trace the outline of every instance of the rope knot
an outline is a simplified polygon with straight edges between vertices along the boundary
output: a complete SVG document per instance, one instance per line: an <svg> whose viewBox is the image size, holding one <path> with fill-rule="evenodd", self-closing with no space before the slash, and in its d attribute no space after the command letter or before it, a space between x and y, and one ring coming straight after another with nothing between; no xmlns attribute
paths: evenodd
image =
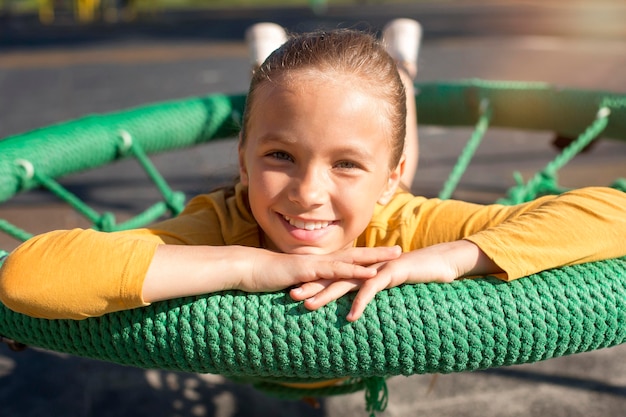
<svg viewBox="0 0 626 417"><path fill-rule="evenodd" d="M34 166L29 160L23 159L16 159L15 164L22 168L22 172L20 176L20 179L24 182L31 180L34 176L35 174L35 170Z"/></svg>
<svg viewBox="0 0 626 417"><path fill-rule="evenodd" d="M185 204L186 198L184 192L177 191L172 193L166 202L167 206L172 213L176 215L183 211Z"/></svg>
<svg viewBox="0 0 626 417"><path fill-rule="evenodd" d="M365 387L365 392L366 410L370 413L370 417L375 417L376 412L381 412L386 409L388 402L388 390L385 378L383 377L372 377L364 379Z"/></svg>
<svg viewBox="0 0 626 417"><path fill-rule="evenodd" d="M110 212L104 212L95 223L98 230L102 231L109 232L113 231L116 223L115 215Z"/></svg>
<svg viewBox="0 0 626 417"><path fill-rule="evenodd" d="M121 155L125 155L131 148L133 144L133 142L132 135L127 131L123 129L122 129L118 132L121 140L121 143L118 144L118 150Z"/></svg>

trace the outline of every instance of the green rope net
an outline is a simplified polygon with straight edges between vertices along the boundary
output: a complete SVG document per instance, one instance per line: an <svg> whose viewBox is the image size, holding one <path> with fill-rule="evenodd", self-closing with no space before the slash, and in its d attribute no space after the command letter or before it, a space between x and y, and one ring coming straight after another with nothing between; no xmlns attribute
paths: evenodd
<svg viewBox="0 0 626 417"><path fill-rule="evenodd" d="M489 277L446 284L407 285L380 292L356 324L345 321L354 295L349 295L312 313L283 293L261 294L226 292L159 302L145 308L124 311L82 321L33 319L0 306L0 335L20 343L131 366L220 374L286 398L333 395L365 389L368 411L382 410L386 401L385 378L396 375L461 372L536 361L618 345L626 341L626 257L550 270L508 284ZM97 230L112 231L144 225L169 212L175 215L183 208L184 197L171 189L149 161L147 154L186 147L236 135L246 97L214 95L142 107L113 114L92 116L0 140L0 203L33 187L45 187L85 216ZM417 84L416 100L421 125L475 126L475 130L439 196L449 199L489 125L532 130L550 130L575 139L557 158L525 184L520 179L502 202L509 204L526 201L544 193L564 191L556 182L556 171L593 140L601 136L626 141L626 97L610 93L555 88L546 84L502 83L474 80L452 83ZM111 213L98 214L60 185L54 178L97 167L131 155L140 162L159 190L164 200L124 223L118 224ZM318 388L294 388L283 383L313 382L345 377L335 385ZM24 241L32 235L1 219L0 230ZM612 185L626 191L626 181L619 179ZM0 264L6 251L0 251Z"/></svg>

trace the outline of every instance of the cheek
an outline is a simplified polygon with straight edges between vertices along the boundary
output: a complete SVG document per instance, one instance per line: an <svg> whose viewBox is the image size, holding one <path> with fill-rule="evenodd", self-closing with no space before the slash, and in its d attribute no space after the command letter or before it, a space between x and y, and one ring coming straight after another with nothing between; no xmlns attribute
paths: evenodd
<svg viewBox="0 0 626 417"><path fill-rule="evenodd" d="M380 181L368 182L356 187L354 186L348 187L341 192L339 198L339 204L344 206L344 210L351 212L354 219L358 219L358 222L367 224L370 220L377 202L382 193L381 188Z"/></svg>
<svg viewBox="0 0 626 417"><path fill-rule="evenodd" d="M251 172L248 181L248 194L258 200L266 202L276 198L286 186L284 178L276 173L264 171L260 171L256 172Z"/></svg>

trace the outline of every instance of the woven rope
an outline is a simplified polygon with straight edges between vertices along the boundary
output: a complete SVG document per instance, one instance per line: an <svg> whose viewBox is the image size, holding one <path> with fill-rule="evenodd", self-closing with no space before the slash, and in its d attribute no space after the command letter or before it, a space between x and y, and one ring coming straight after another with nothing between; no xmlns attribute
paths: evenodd
<svg viewBox="0 0 626 417"><path fill-rule="evenodd" d="M407 285L381 292L367 309L363 318L354 323L345 321L353 296L347 296L315 312L309 312L283 292L259 295L236 292L217 293L204 297L191 297L156 303L147 307L80 321L35 319L0 308L0 334L26 344L66 353L140 367L214 373L260 382L318 380L349 376L360 377L460 372L530 362L617 345L624 342L626 335L626 258L580 265L547 271L508 284L491 278L459 281L452 284Z"/></svg>

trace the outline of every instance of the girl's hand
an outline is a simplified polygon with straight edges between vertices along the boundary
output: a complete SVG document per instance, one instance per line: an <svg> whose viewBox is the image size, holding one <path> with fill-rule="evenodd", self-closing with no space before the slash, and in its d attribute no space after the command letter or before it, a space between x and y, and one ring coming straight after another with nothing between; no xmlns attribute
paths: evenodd
<svg viewBox="0 0 626 417"><path fill-rule="evenodd" d="M291 291L292 298L299 301L304 300L305 307L312 310L319 308L351 291L359 290L347 317L347 321L355 321L361 316L367 305L379 291L406 283L419 283L434 282L449 283L460 277L470 275L481 275L502 272L475 244L463 240L433 246L402 254L399 258L373 265L378 271L374 277L364 280L349 279L340 281L329 279L315 281L306 283Z"/></svg>
<svg viewBox="0 0 626 417"><path fill-rule="evenodd" d="M278 253L265 250L257 250L252 259L252 274L240 274L241 280L235 284L235 288L248 292L266 292L280 290L291 286L314 281L332 280L332 281L353 279L357 281L374 277L378 271L375 265L398 258L401 254L401 249L396 246L390 247L364 248L366 247L350 248L325 255L307 255Z"/></svg>
<svg viewBox="0 0 626 417"><path fill-rule="evenodd" d="M299 255L278 253L259 248L239 246L160 245L156 248L155 253L143 283L142 296L145 303L185 296L203 294L219 291L237 289L249 292L267 292L279 290L295 285L318 280L365 279L374 277L378 271L372 265L396 259L401 253L400 247L350 248L326 255Z"/></svg>

